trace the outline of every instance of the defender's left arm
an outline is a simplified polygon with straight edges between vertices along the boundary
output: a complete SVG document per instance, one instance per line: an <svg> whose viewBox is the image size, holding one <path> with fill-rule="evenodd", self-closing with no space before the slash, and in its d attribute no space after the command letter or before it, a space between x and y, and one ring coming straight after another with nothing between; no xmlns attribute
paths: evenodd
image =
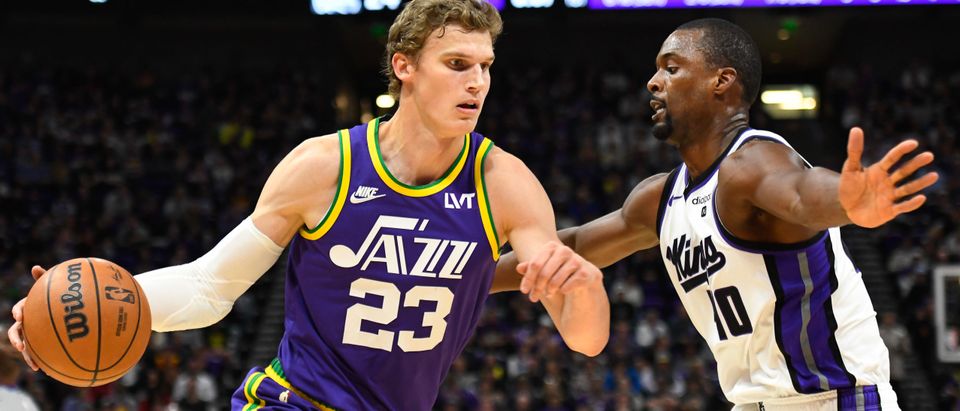
<svg viewBox="0 0 960 411"><path fill-rule="evenodd" d="M849 134L847 158L840 173L820 167L808 168L793 150L781 144L760 141L741 148L730 160L736 160L722 170L730 176L726 180L734 187L744 193L753 205L785 221L817 230L853 223L868 228L880 226L900 214L914 211L926 201L926 196L917 193L937 182L938 175L932 171L908 180L918 170L932 162L935 156L929 151L914 156L898 167L893 167L920 145L914 140L906 140L893 147L880 161L867 167L862 166L863 131L854 127Z"/></svg>
<svg viewBox="0 0 960 411"><path fill-rule="evenodd" d="M511 245L520 262L517 271L524 276L521 285L521 291L530 295L531 301L543 303L565 342L571 349L589 356L595 356L603 350L609 338L610 313L608 297L603 286L601 271L559 241L556 230L554 213L544 189L529 169L517 158L494 146L488 157L484 168L491 209L497 228ZM515 275L501 270L497 275Z"/></svg>

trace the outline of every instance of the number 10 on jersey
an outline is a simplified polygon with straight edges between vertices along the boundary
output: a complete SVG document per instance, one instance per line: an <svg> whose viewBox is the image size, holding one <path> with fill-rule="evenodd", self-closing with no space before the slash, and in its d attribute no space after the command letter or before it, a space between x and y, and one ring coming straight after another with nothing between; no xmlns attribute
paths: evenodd
<svg viewBox="0 0 960 411"><path fill-rule="evenodd" d="M436 311L423 313L422 326L430 329L430 334L426 337L414 337L414 331L404 330L397 332L379 329L376 333L361 330L362 320L384 325L390 324L397 318L401 301L401 291L392 283L361 278L351 282L350 295L357 298L365 298L367 294L382 296L382 306L375 307L357 303L347 309L342 343L384 350L390 352L393 347L395 334L397 334L397 346L405 352L419 352L434 349L443 339L447 324L445 320L451 309L454 295L447 287L415 286L403 295L403 307L419 307L421 301L436 301Z"/></svg>
<svg viewBox="0 0 960 411"><path fill-rule="evenodd" d="M710 300L719 337L721 341L729 339L723 325L724 323L732 336L737 336L752 333L753 329L742 298L737 288L732 286L717 289L712 292L709 290L706 291Z"/></svg>

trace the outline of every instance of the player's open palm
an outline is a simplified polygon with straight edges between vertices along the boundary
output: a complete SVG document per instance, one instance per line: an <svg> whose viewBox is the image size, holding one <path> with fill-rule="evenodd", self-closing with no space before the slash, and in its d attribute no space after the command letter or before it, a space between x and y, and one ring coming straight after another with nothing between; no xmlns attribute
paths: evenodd
<svg viewBox="0 0 960 411"><path fill-rule="evenodd" d="M914 151L920 144L915 140L906 140L893 147L879 162L864 168L861 162L864 143L863 131L856 127L850 130L848 145L848 155L841 172L839 186L839 201L853 223L863 227L871 228L879 226L891 220L900 214L918 209L926 200L926 196L917 193L937 182L938 176L934 171L907 181L916 171L932 162L935 156L929 151L918 154L894 169L895 165L906 155Z"/></svg>
<svg viewBox="0 0 960 411"><path fill-rule="evenodd" d="M587 261L568 247L557 241L552 241L543 246L533 259L520 263L517 267L517 272L524 276L521 282L521 291L529 295L531 301L536 302L545 297L549 297L558 293L566 295L591 287L598 286L602 287L602 273L595 265Z"/></svg>
<svg viewBox="0 0 960 411"><path fill-rule="evenodd" d="M25 349L25 345L22 333L23 307L26 301L25 297L12 307L12 315L14 319L15 323L8 328L8 337L13 347L21 352L25 361L29 367L35 371L39 370L38 366L34 363ZM47 270L37 265L31 268L31 274L35 280L39 279Z"/></svg>

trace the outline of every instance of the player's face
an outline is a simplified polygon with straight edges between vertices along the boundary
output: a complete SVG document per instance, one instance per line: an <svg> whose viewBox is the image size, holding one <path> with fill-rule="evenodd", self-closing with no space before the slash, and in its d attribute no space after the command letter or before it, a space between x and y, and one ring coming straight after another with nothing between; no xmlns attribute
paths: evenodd
<svg viewBox="0 0 960 411"><path fill-rule="evenodd" d="M467 31L457 25L451 25L435 30L426 41L408 81L404 83L404 87L411 86L420 116L438 135L449 137L459 137L474 130L486 96L490 88L490 68L494 59L493 45L488 31Z"/></svg>
<svg viewBox="0 0 960 411"><path fill-rule="evenodd" d="M676 134L687 135L686 125L698 116L705 114L706 101L710 98L709 88L712 71L707 70L705 58L696 45L704 33L697 30L674 31L663 43L656 60L657 71L648 82L648 89L652 94L651 106L654 110L652 134L658 139L678 142Z"/></svg>

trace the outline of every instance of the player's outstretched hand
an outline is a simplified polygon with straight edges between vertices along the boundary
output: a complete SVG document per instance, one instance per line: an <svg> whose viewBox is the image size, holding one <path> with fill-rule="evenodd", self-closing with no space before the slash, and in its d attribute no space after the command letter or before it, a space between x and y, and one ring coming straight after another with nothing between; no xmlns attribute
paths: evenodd
<svg viewBox="0 0 960 411"><path fill-rule="evenodd" d="M864 143L863 131L859 128L855 127L850 130L847 150L848 154L840 175L839 188L839 200L848 217L854 224L869 228L877 227L891 220L900 214L917 210L926 200L926 196L918 193L938 181L938 174L931 171L909 181L904 181L921 168L931 163L935 156L929 151L918 154L895 169L892 169L904 156L914 151L920 144L915 140L907 140L900 143L893 148L877 163L864 168L861 162Z"/></svg>
<svg viewBox="0 0 960 411"><path fill-rule="evenodd" d="M40 370L28 355L22 333L23 307L26 301L25 297L13 306L12 313L15 322L8 330L8 337L13 347L21 353L27 365L35 371ZM35 280L39 279L47 270L38 265L34 265L31 270L31 274Z"/></svg>
<svg viewBox="0 0 960 411"><path fill-rule="evenodd" d="M595 265L587 261L568 247L557 241L551 241L542 247L534 258L528 261L522 262L517 266L517 272L524 276L519 287L523 293L527 294L532 302L536 302L545 297L550 297L558 293L566 295L591 287L602 286L602 273Z"/></svg>

